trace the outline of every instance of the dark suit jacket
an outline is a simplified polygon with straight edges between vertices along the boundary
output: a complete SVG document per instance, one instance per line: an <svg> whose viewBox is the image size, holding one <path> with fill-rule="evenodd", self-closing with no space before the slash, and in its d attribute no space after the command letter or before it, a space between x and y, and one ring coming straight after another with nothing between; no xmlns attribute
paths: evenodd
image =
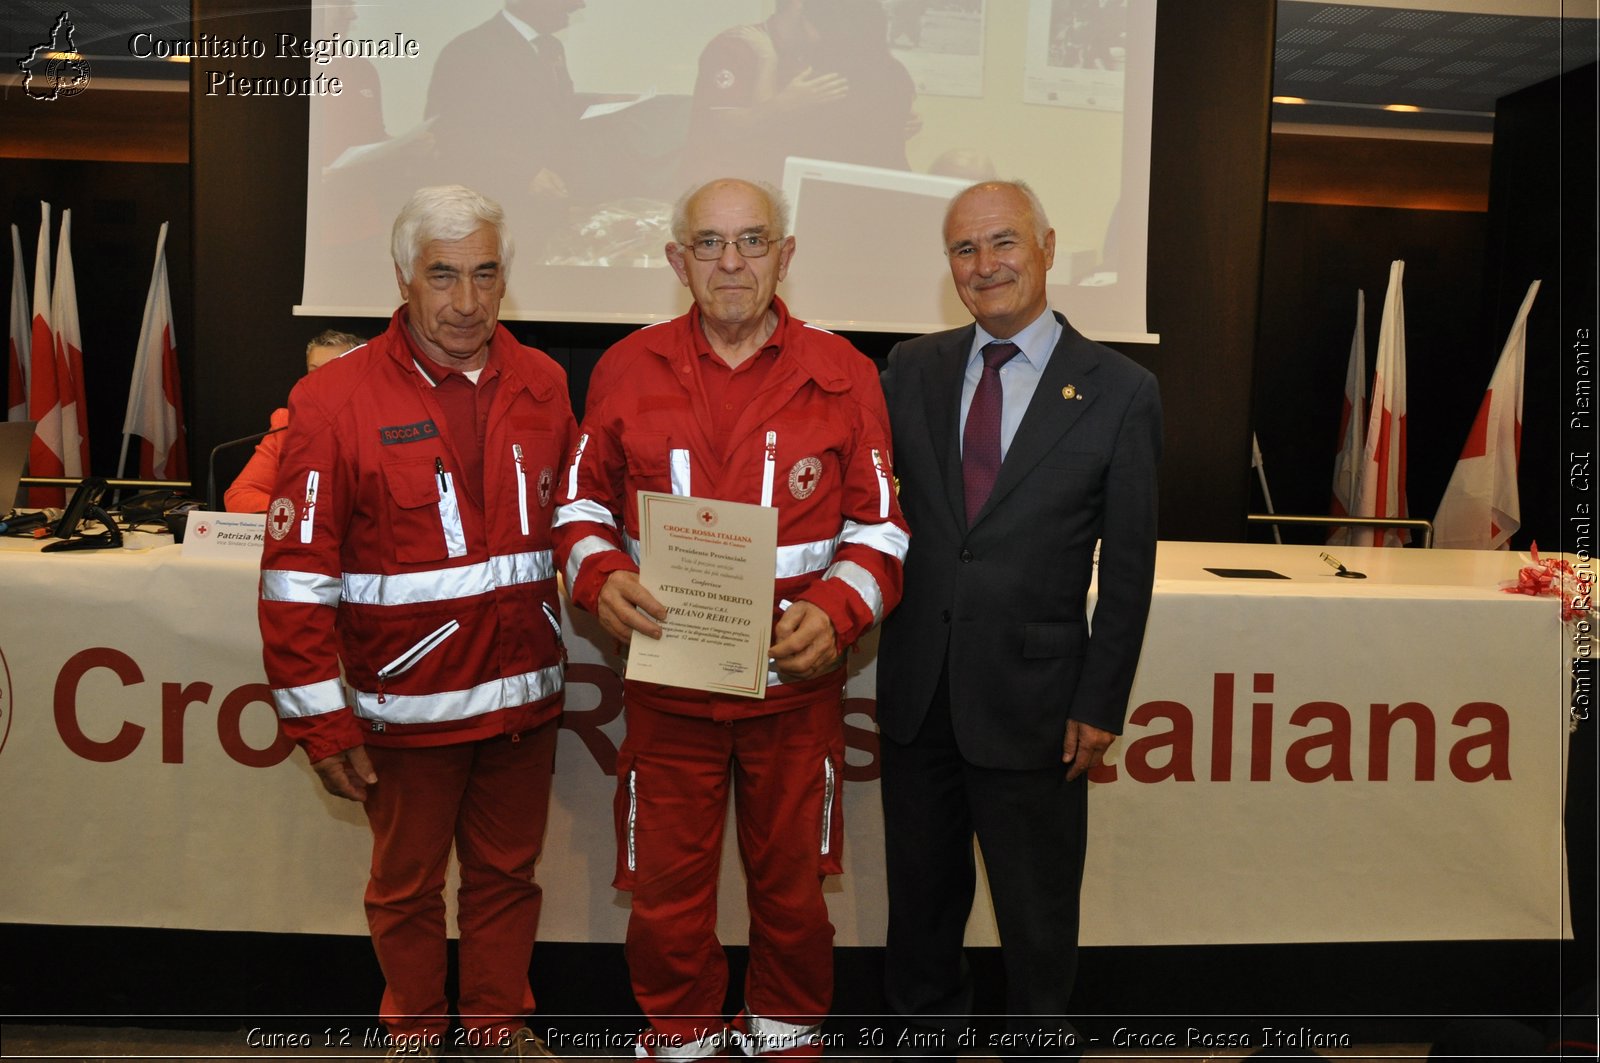
<svg viewBox="0 0 1600 1063"><path fill-rule="evenodd" d="M884 623L878 657L878 726L893 741L911 742L927 714L947 653L953 726L961 754L974 765L1026 770L1059 764L1068 717L1120 734L1142 643L1153 584L1156 518L1156 470L1161 448L1161 410L1157 382L1146 369L1066 326L998 473L993 494L970 528L965 522L958 422L963 370L975 330L970 326L901 342L891 351L883 382L890 413L900 502L912 532L902 602ZM1085 614L1096 540L1102 540L1092 636Z"/></svg>
<svg viewBox="0 0 1600 1063"><path fill-rule="evenodd" d="M439 160L437 180L464 184L499 199L508 210L514 210L541 167L551 166L565 178L573 176L561 169L560 155L570 152L582 106L575 94L559 41L554 58L540 54L499 12L449 42L440 52L433 69L424 116L436 120L431 128Z"/></svg>

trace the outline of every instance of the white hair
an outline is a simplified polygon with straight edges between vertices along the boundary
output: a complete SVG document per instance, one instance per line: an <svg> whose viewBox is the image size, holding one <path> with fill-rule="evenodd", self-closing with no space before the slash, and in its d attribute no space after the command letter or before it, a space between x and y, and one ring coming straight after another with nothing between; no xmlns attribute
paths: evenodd
<svg viewBox="0 0 1600 1063"><path fill-rule="evenodd" d="M465 239L486 224L496 233L501 274L508 275L514 251L513 243L506 227L504 211L494 200L461 185L420 187L412 196L395 220L391 240L391 254L404 282L411 283L415 261L428 243L436 241L453 241Z"/></svg>

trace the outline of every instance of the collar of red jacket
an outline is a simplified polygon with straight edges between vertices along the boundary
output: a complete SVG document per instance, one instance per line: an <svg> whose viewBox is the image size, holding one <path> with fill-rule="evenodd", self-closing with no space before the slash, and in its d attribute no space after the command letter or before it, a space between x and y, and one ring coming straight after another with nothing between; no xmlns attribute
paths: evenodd
<svg viewBox="0 0 1600 1063"><path fill-rule="evenodd" d="M772 304L780 319L763 350L777 347L777 367L792 367L802 373L824 391L839 394L849 389L849 379L830 358L819 356L821 345L803 343L801 330L809 328L826 335L833 335L792 316L781 299L775 296ZM682 361L699 357L705 341L700 325L700 312L697 304L685 315L659 326L647 328L642 335L646 349L676 366Z"/></svg>
<svg viewBox="0 0 1600 1063"><path fill-rule="evenodd" d="M517 372L522 360L515 357L515 352L522 347L503 324L498 324L490 342L489 353L484 368L486 373L499 373L505 381L512 381L526 387L537 399L546 400L554 391L554 383L540 375L534 376ZM426 356L409 327L406 306L401 305L392 316L388 331L397 341L389 345L390 356L403 366L417 369L430 383L435 386L449 374L461 375L461 371L441 366Z"/></svg>

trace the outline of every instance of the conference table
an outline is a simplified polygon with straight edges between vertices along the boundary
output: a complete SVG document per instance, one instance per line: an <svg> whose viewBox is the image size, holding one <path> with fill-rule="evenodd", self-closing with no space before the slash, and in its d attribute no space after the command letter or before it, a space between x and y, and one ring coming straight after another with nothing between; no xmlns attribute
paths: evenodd
<svg viewBox="0 0 1600 1063"><path fill-rule="evenodd" d="M1341 548L1338 559L1366 578L1339 577L1313 547L1162 541L1149 627L1125 733L1091 781L1089 857L1083 893L1083 943L1097 945L1559 938L1571 935L1564 897L1563 813L1571 641L1555 599L1505 593L1526 558L1506 552ZM125 549L42 555L31 542L0 540L0 799L7 811L6 858L0 866L0 922L365 935L361 905L370 841L359 806L325 795L303 757L279 735L262 667L255 613L257 555L246 549L199 557L161 537L136 536ZM541 939L620 942L628 898L612 889L611 798L622 726L621 663L591 617L569 610L568 706L558 748L550 822L539 875L546 888ZM874 642L870 637L851 657L846 706L846 873L827 882L840 945L881 945L885 912L874 705ZM746 917L737 860L727 853L719 931L728 943L743 942ZM970 944L998 942L986 897L967 928Z"/></svg>

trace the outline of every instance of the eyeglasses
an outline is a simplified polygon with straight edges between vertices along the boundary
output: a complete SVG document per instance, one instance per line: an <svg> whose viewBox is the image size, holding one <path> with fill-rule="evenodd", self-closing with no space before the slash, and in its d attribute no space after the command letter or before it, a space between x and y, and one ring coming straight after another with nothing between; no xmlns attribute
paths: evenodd
<svg viewBox="0 0 1600 1063"><path fill-rule="evenodd" d="M742 258L758 258L766 256L773 241L765 235L753 233L746 233L731 239L726 239L715 236L703 236L690 241L687 246L692 250L694 258L701 261L718 261L723 255L725 247L732 245Z"/></svg>

